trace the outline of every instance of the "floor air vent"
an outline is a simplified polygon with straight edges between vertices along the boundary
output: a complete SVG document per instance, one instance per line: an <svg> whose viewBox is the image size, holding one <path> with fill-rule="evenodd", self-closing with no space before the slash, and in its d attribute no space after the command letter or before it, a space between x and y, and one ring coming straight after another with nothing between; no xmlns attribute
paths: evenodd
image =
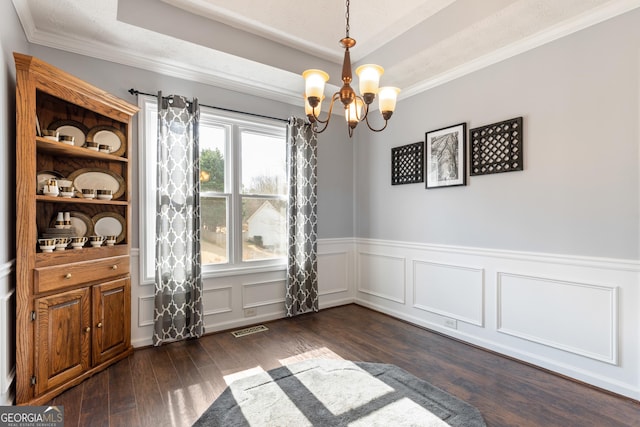
<svg viewBox="0 0 640 427"><path fill-rule="evenodd" d="M231 332L236 338L256 333L266 331L269 329L266 326L262 325L259 325L251 327Z"/></svg>

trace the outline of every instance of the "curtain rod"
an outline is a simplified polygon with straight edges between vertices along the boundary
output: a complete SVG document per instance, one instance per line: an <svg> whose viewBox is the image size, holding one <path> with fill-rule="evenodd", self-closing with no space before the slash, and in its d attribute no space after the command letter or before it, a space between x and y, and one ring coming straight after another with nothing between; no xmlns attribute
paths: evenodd
<svg viewBox="0 0 640 427"><path fill-rule="evenodd" d="M289 123L289 119L284 119L276 117L247 112L236 110L220 107L210 105L202 104L198 104L201 106L215 109L223 111L242 114L246 115L274 120L285 122ZM132 95L144 95L157 97L157 94L153 94L142 92L136 89L132 88L127 91Z"/></svg>

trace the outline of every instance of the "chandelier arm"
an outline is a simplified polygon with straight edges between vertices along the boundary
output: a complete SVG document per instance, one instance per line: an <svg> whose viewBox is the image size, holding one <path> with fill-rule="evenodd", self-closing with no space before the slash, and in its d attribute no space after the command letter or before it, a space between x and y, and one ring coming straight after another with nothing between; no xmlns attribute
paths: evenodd
<svg viewBox="0 0 640 427"><path fill-rule="evenodd" d="M387 128L388 122L388 121L389 120L385 119L384 125L382 128L378 129L373 128L370 124L366 115L365 117L365 121L367 125L370 130L376 132L380 132Z"/></svg>
<svg viewBox="0 0 640 427"><path fill-rule="evenodd" d="M321 120L315 116L315 108L314 111L314 117L316 121L324 125L319 131L316 123L314 130L315 133L322 133L327 128L330 121L333 107L336 100L340 98L340 94L341 93L337 92L333 94L329 107L327 118L325 121Z"/></svg>
<svg viewBox="0 0 640 427"><path fill-rule="evenodd" d="M358 102L355 100L357 99L361 100L363 105L364 115L361 117L359 117L358 112L357 103L355 107L356 118L358 122L362 121L367 120L369 109L369 104L367 104L362 96L356 95L356 99L355 98L353 102Z"/></svg>

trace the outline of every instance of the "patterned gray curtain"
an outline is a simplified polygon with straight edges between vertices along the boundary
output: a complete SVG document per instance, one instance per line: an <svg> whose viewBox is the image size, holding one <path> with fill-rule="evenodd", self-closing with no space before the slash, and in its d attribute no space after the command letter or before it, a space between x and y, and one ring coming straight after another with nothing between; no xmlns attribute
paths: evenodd
<svg viewBox="0 0 640 427"><path fill-rule="evenodd" d="M200 253L199 151L199 109L197 100L189 101L184 97L173 95L163 98L161 91L158 95L158 141L156 235L155 288L155 307L153 344L157 346L164 343L203 335L201 262Z"/></svg>
<svg viewBox="0 0 640 427"><path fill-rule="evenodd" d="M310 311L318 311L317 245L317 137L312 131L310 126L304 119L291 117L287 130L287 161L289 177L288 232L288 269L285 302L286 314L290 317Z"/></svg>

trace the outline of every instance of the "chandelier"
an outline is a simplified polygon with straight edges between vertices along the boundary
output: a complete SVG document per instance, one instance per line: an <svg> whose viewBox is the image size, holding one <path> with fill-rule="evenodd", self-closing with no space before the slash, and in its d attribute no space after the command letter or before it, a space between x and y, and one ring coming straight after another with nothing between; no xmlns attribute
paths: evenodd
<svg viewBox="0 0 640 427"><path fill-rule="evenodd" d="M332 95L327 118L323 120L319 117L321 110L321 104L324 98L324 87L329 78L328 74L322 70L312 69L304 71L302 75L305 80L305 112L314 132L319 133L323 132L328 126L334 104L337 100L341 101L344 107L349 136L352 137L354 130L359 122L364 121L370 130L377 132L384 130L395 109L397 96L401 89L394 87L379 87L379 80L384 71L382 67L372 64L359 66L356 70L359 80L359 87L360 95L357 95L350 85L353 79L351 70L350 49L355 46L356 40L349 37L349 9L350 1L346 0L346 36L338 41L345 50L344 55L342 73L343 85L340 90ZM378 95L379 108L385 125L378 129L373 128L369 122L369 107ZM320 129L318 124L324 125Z"/></svg>

